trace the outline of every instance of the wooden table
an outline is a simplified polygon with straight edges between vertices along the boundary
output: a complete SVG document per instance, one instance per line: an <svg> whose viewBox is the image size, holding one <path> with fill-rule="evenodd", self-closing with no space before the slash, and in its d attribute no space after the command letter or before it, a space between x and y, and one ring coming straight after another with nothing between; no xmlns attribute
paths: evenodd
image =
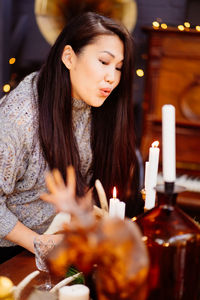
<svg viewBox="0 0 200 300"><path fill-rule="evenodd" d="M35 264L35 256L29 252L27 251L23 251L23 252L19 254L7 261L2 264L0 264L0 276L5 276L10 278L14 284L15 286L29 274L34 271L38 269L37 268ZM44 281L44 274L41 273L33 279L25 288L21 295L21 300L27 300L30 294L33 290L35 285L36 286L40 285L45 282ZM55 284L61 280L61 278L52 277L52 282Z"/></svg>

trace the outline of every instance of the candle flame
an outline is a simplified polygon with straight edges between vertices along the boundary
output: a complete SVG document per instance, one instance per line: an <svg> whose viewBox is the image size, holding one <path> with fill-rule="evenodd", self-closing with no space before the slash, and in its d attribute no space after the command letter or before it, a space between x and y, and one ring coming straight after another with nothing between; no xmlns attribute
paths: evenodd
<svg viewBox="0 0 200 300"><path fill-rule="evenodd" d="M152 144L153 149L154 148L157 148L159 145L159 141L154 141Z"/></svg>
<svg viewBox="0 0 200 300"><path fill-rule="evenodd" d="M116 199L117 197L117 190L115 186L113 189L113 198Z"/></svg>

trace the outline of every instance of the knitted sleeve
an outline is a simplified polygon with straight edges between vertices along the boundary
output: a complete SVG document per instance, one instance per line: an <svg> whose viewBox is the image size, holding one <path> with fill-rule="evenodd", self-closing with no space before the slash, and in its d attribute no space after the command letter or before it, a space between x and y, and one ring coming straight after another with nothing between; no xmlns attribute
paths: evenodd
<svg viewBox="0 0 200 300"><path fill-rule="evenodd" d="M30 76L28 81L26 78L19 86L8 95L0 100L0 238L4 237L13 229L17 222L17 218L8 208L10 202L10 196L15 194L16 190L16 182L19 182L25 171L28 165L28 153L30 150L33 133L32 119L33 111L30 98L32 97L31 91Z"/></svg>
<svg viewBox="0 0 200 300"><path fill-rule="evenodd" d="M12 132L7 131L3 133L0 130L0 238L5 236L13 229L17 222L17 217L8 209L6 204L7 198L10 194L12 194L15 186L15 182L20 179L22 168L24 158L24 152L22 147L23 143L21 139L16 133L16 129L15 131L14 127Z"/></svg>

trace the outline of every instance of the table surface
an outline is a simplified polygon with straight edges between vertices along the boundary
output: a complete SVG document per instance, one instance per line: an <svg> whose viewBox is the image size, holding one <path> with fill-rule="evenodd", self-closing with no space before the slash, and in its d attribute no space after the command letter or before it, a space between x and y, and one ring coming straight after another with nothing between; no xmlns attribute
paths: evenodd
<svg viewBox="0 0 200 300"><path fill-rule="evenodd" d="M14 284L15 286L29 274L32 272L37 270L37 268L35 264L35 256L31 253L27 251L23 251L23 252L19 254L7 261L1 264L0 265L0 276L5 276L11 279ZM33 290L35 285L36 286L40 285L45 282L44 281L44 274L41 273L33 279L25 288L22 292L21 295L21 300L27 300L30 294ZM55 284L59 282L62 278L59 278L53 277L51 281Z"/></svg>

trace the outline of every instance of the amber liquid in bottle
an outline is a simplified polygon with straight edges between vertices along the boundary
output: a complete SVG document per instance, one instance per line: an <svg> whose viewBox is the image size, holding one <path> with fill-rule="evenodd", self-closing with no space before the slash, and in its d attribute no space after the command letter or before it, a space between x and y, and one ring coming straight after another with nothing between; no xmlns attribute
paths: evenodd
<svg viewBox="0 0 200 300"><path fill-rule="evenodd" d="M175 187L174 193L164 193L164 186L162 185L157 188L158 205L149 211L138 217L136 221L143 233L149 251L150 257L149 290L148 300L195 300L200 299L200 227L186 214L182 210L176 206L176 198L178 193L181 192L180 187Z"/></svg>

